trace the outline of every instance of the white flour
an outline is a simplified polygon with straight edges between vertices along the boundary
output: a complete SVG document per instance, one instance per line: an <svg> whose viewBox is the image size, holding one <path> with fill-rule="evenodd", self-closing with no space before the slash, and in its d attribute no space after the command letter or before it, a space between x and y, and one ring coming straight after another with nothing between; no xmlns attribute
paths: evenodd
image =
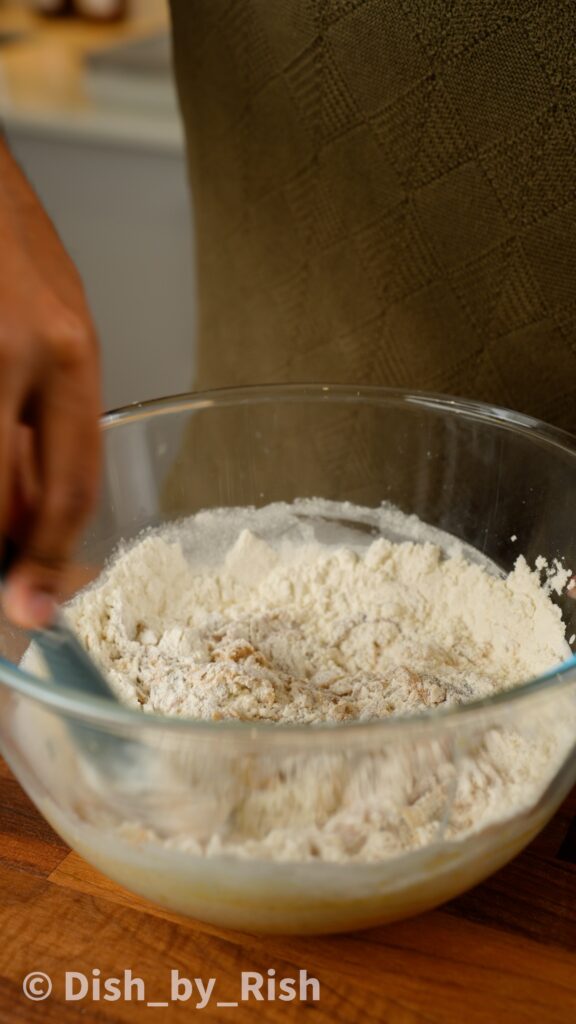
<svg viewBox="0 0 576 1024"><path fill-rule="evenodd" d="M322 544L310 536L271 544L245 528L221 560L199 566L185 553L186 525L180 534L151 534L117 560L102 583L79 598L70 613L80 637L108 675L120 698L150 711L208 719L232 718L281 722L314 722L377 718L487 696L550 668L564 657L564 630L559 611L521 557L513 573L505 580L467 562L460 553L446 559L437 545L376 539L363 548ZM204 517L211 528L217 515Z"/></svg>
<svg viewBox="0 0 576 1024"><path fill-rule="evenodd" d="M310 723L376 719L470 701L507 689L558 664L567 654L561 614L522 557L506 579L470 561L456 543L448 556L437 544L424 541L426 529L393 513L379 521L390 537L413 535L417 540L401 542L351 531L341 521L350 519L350 507L303 502L300 517L289 507L204 513L176 528L150 534L120 555L98 583L78 597L68 613L84 644L103 668L121 700L147 711L209 719ZM456 839L534 803L564 755L573 723L543 720L535 733L533 715L528 727L480 727L456 758L446 741L394 748L395 756L373 751L352 756L340 753L244 760L220 780L218 806L188 819L162 833L135 820L124 823L121 834L136 841L151 840L206 856L225 852L244 857L372 861L418 847L441 835ZM191 803L213 782L189 756L185 772ZM316 510L330 511L334 523L317 527ZM564 585L569 573L555 566L556 589Z"/></svg>

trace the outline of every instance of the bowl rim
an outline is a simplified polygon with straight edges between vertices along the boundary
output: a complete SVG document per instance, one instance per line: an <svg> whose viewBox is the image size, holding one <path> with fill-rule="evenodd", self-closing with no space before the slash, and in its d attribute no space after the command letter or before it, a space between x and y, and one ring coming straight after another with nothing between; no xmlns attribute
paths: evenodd
<svg viewBox="0 0 576 1024"><path fill-rule="evenodd" d="M149 714L107 698L73 693L68 688L42 680L0 656L0 684L59 713L98 725L126 726L196 733L215 736L225 731L238 740L280 737L296 739L313 732L317 737L385 732L389 735L458 725L466 717L481 715L487 710L543 695L553 688L556 692L576 682L576 653L557 666L508 690L454 707L433 709L376 720L314 723L272 723L222 719L217 722L158 714ZM104 414L100 420L103 431L144 419L196 409L277 401L315 401L394 406L413 406L487 423L499 429L526 434L550 446L560 448L576 459L576 436L532 417L503 407L435 392L375 386L316 383L260 384L181 393L129 404Z"/></svg>

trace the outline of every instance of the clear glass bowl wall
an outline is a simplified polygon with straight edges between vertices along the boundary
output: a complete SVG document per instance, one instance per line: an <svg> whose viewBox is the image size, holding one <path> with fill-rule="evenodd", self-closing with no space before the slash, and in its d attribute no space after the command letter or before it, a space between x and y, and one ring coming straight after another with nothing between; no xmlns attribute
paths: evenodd
<svg viewBox="0 0 576 1024"><path fill-rule="evenodd" d="M548 680L529 680L513 692L469 707L377 723L298 727L169 720L69 694L61 687L37 682L2 668L0 672L0 736L2 751L28 794L60 834L94 865L122 884L174 910L233 927L285 932L323 932L363 927L416 913L463 891L515 855L549 819L576 779L575 749L570 749L535 802L455 843L446 836L455 794L453 781L443 789L439 828L419 849L375 863L334 863L199 855L170 843L187 825L202 841L235 814L257 779L288 767L296 776L317 765L319 773L335 758L351 765L379 763L380 776L404 770L431 771L448 762L456 771L486 730L512 727L528 738L546 721L553 725L575 712L576 671L568 670ZM210 507L265 504L305 497L319 497L375 507L386 501L477 548L507 573L521 551L532 565L538 555L576 566L576 448L571 437L509 412L444 398L371 389L302 386L254 388L161 400L111 414L104 423L105 467L100 504L80 553L79 583L94 577L118 544L147 528ZM17 662L29 641L2 621L1 654ZM568 636L576 632L576 600L560 598ZM307 823L305 801L299 811L299 828ZM134 762L144 784L133 785Z"/></svg>

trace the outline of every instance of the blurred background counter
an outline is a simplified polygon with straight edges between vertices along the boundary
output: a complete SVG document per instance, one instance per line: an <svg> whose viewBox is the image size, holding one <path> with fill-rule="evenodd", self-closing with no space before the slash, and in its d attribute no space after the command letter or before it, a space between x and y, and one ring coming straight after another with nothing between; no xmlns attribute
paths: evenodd
<svg viewBox="0 0 576 1024"><path fill-rule="evenodd" d="M44 19L34 14L23 0L0 1L0 118L12 149L40 195L83 276L102 338L105 408L187 389L192 378L195 310L191 212L186 182L184 145L171 72L168 14L166 0L132 0L126 20L112 24L92 24L76 19Z"/></svg>

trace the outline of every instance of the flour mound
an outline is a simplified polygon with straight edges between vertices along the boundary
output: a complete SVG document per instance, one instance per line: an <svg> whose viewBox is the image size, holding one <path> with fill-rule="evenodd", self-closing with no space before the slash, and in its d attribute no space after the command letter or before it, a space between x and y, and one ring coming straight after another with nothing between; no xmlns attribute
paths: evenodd
<svg viewBox="0 0 576 1024"><path fill-rule="evenodd" d="M468 562L461 552L447 557L437 544L410 541L399 543L380 537L361 547L322 543L312 537L293 536L273 544L245 527L217 562L205 556L200 565L186 553L186 523L178 532L152 533L120 556L100 584L79 597L68 614L82 641L107 675L121 700L147 711L205 719L311 723L374 719L466 702L498 692L546 670L565 657L564 629L559 612L521 556L507 579Z"/></svg>
<svg viewBox="0 0 576 1024"><path fill-rule="evenodd" d="M106 674L121 701L144 711L216 721L226 719L274 725L377 720L463 704L501 692L560 663L567 654L561 613L549 596L565 570L552 565L553 579L540 586L544 564L532 571L521 556L509 577L502 576L480 554L396 511L359 509L325 502L302 502L259 509L214 510L147 535L121 552L94 586L79 595L67 613L80 638ZM576 725L573 696L564 690L535 707L525 701L487 711L458 727L442 718L423 734L367 729L362 745L344 744L338 732L330 746L313 743L245 749L221 737L221 746L206 748L194 733L164 731L147 737L150 753L106 795L104 819L100 792L92 802L86 779L82 779L82 817L133 846L178 851L194 857L367 864L383 861L447 840L461 840L533 807L561 767L573 742Z"/></svg>

